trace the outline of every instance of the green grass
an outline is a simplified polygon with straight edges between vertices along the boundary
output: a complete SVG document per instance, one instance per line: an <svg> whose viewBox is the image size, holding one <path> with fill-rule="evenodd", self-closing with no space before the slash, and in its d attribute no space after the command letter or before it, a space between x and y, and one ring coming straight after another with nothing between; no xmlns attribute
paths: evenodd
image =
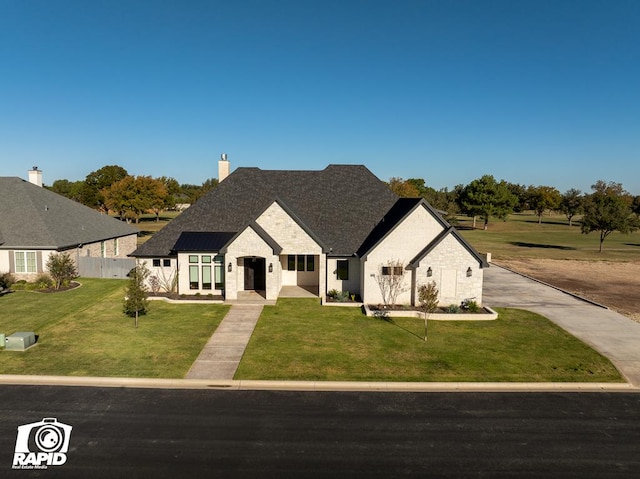
<svg viewBox="0 0 640 479"><path fill-rule="evenodd" d="M491 218L487 231L482 230L482 221L478 220L477 229L468 229L472 224L471 219L461 217L457 226L464 237L480 252L491 252L493 259L526 258L535 258L621 261L640 260L640 232L629 234L613 233L604 240L602 253L598 253L599 243L599 233L582 234L579 222L574 219L574 223L570 228L565 216L559 215L543 215L542 224L538 224L538 217L530 212L509 215L507 221Z"/></svg>
<svg viewBox="0 0 640 479"><path fill-rule="evenodd" d="M150 302L150 313L140 317L138 329L134 328L133 320L122 313L125 281L81 278L82 287L71 291L50 294L25 291L19 291L0 297L0 332L8 334L18 331L33 331L39 336L37 345L27 351L19 352L0 350L0 374L25 374L126 377L152 377L179 378L184 376L199 353L228 310L228 306L200 304L177 305L156 301Z"/></svg>
<svg viewBox="0 0 640 479"><path fill-rule="evenodd" d="M160 213L159 220L157 222L155 214L148 214L142 215L138 223L133 225L140 229L140 232L138 236L138 246L139 246L147 241L156 233L165 226L172 220L180 214L180 212L170 211Z"/></svg>
<svg viewBox="0 0 640 479"><path fill-rule="evenodd" d="M356 308L321 307L314 299L280 299L276 306L265 307L236 374L236 379L255 379L387 381L477 381L590 382L623 381L618 372L608 360L543 317L530 312L512 309L499 309L499 319L492 321L429 322L428 342L423 341L424 322L419 318L395 318L390 322L365 316Z"/></svg>

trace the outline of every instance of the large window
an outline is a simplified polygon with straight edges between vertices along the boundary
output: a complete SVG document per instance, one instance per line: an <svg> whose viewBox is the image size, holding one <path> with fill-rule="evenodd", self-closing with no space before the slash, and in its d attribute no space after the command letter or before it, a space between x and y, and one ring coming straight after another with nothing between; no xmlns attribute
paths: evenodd
<svg viewBox="0 0 640 479"><path fill-rule="evenodd" d="M315 255L288 255L287 260L287 271L299 271L303 272L305 271L310 272L315 271Z"/></svg>
<svg viewBox="0 0 640 479"><path fill-rule="evenodd" d="M195 289L195 290L199 289L199 274L198 269L199 269L197 265L190 265L189 268L189 279L190 289Z"/></svg>
<svg viewBox="0 0 640 479"><path fill-rule="evenodd" d="M311 255L307 255L306 258L306 270L309 271L315 271L315 256Z"/></svg>
<svg viewBox="0 0 640 479"><path fill-rule="evenodd" d="M210 290L212 289L212 285L211 266L209 265L203 265L202 268L202 289L205 290Z"/></svg>
<svg viewBox="0 0 640 479"><path fill-rule="evenodd" d="M14 256L15 260L15 273L37 273L36 251L16 251Z"/></svg>
<svg viewBox="0 0 640 479"><path fill-rule="evenodd" d="M349 278L349 261L347 260L337 260L337 279L340 280L348 280Z"/></svg>
<svg viewBox="0 0 640 479"><path fill-rule="evenodd" d="M189 255L188 259L189 265L189 287L193 290L211 290L213 289L220 290L224 289L224 256L220 255L215 256L209 255Z"/></svg>

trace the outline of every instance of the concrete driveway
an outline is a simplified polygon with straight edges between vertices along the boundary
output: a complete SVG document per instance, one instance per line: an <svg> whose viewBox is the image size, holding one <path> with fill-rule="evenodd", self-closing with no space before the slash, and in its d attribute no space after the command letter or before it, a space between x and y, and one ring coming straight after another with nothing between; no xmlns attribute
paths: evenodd
<svg viewBox="0 0 640 479"><path fill-rule="evenodd" d="M510 307L530 310L546 317L611 360L612 362L631 384L640 388L640 323L635 322L618 313L576 298L568 294L492 264L484 273L483 303L490 307Z"/></svg>

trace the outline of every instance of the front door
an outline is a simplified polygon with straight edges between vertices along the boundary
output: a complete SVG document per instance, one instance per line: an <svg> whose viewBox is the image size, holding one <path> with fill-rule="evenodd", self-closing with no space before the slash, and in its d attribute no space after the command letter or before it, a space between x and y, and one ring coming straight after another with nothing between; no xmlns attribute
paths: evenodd
<svg viewBox="0 0 640 479"><path fill-rule="evenodd" d="M244 290L246 291L251 290L262 291L266 290L265 259L263 258L254 258L246 257L244 260Z"/></svg>

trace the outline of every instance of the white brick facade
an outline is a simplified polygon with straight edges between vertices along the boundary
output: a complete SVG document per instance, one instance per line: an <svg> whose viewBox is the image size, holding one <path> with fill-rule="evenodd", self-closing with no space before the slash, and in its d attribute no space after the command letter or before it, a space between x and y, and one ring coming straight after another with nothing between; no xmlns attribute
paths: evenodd
<svg viewBox="0 0 640 479"><path fill-rule="evenodd" d="M283 248L281 254L322 254L322 248L317 243L301 226L297 224L276 201L255 221Z"/></svg>
<svg viewBox="0 0 640 479"><path fill-rule="evenodd" d="M394 229L364 258L362 271L363 299L366 303L375 304L383 302L379 284L377 279L380 273L380 267L390 262L398 262L404 265L404 277L397 300L397 304L417 304L417 287L431 280L435 281L440 293L440 301L441 305L458 304L465 298L474 298L479 305L482 300L482 292L483 272L477 259L451 234L444 238L420 263L420 267L415 271L407 268L412 260L443 231L443 227L425 207L419 206L407 218ZM427 279L427 270L431 266L432 276ZM467 278L467 270L471 266L471 276Z"/></svg>
<svg viewBox="0 0 640 479"><path fill-rule="evenodd" d="M276 299L279 293L281 281L281 271L279 257L274 254L272 247L263 240L251 227L247 227L233 242L227 249L225 256L226 273L225 284L225 299L237 299L238 291L244 290L244 257L259 257L265 259L265 269L266 299ZM270 263L273 267L273 271L269 274L268 270ZM231 272L228 271L228 264L232 265Z"/></svg>
<svg viewBox="0 0 640 479"><path fill-rule="evenodd" d="M429 255L420 262L420 266L415 271L415 281L417 286L434 281L439 292L439 305L446 306L453 304L459 305L465 298L473 298L478 304L482 304L483 269L479 267L479 264L453 235L449 235L439 243ZM467 276L467 271L470 267L472 276ZM430 267L432 276L428 277L427 272Z"/></svg>

